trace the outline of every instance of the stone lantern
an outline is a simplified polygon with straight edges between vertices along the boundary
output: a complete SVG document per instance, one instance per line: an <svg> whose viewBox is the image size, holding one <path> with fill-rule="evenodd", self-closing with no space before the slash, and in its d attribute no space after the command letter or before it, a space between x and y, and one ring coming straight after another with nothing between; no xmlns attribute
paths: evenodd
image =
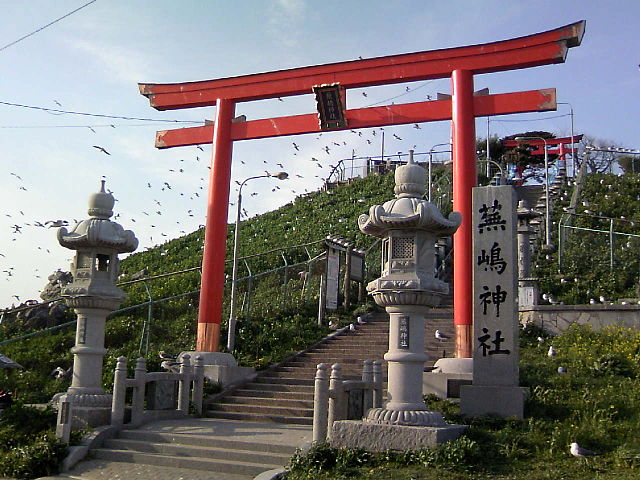
<svg viewBox="0 0 640 480"><path fill-rule="evenodd" d="M518 227L517 231L518 259L518 302L520 307L538 305L538 291L537 278L531 277L531 237L534 233L531 222L542 215L532 209L528 208L524 200L520 200L517 210L517 215Z"/></svg>
<svg viewBox="0 0 640 480"><path fill-rule="evenodd" d="M80 222L70 231L63 227L58 230L57 237L62 246L76 251L71 267L73 281L62 288L62 294L68 306L73 307L77 315L77 324L75 346L70 350L74 355L72 384L67 391L67 399L73 404L74 422L77 426L94 426L108 423L111 406L111 395L106 394L102 387L102 374L103 358L106 352L104 345L105 322L108 314L120 305L126 294L116 286L119 269L118 253L134 252L139 243L133 232L108 219L113 215L114 197L105 191L103 180L101 191L90 195L88 213L90 218Z"/></svg>
<svg viewBox="0 0 640 480"><path fill-rule="evenodd" d="M448 218L444 218L436 206L423 199L427 175L425 169L414 163L411 151L409 163L396 169L394 191L396 198L381 205L371 206L369 215L363 214L358 220L361 232L382 238L382 275L367 286L376 303L385 308L390 317L389 350L384 357L388 364L388 402L384 408L370 409L364 422L400 426L447 427L441 415L428 410L423 400L422 383L424 364L428 358L425 352L425 315L429 308L439 305L442 297L448 294L448 284L435 277L436 268L435 245L438 238L453 234L461 223L461 214L451 213Z"/></svg>

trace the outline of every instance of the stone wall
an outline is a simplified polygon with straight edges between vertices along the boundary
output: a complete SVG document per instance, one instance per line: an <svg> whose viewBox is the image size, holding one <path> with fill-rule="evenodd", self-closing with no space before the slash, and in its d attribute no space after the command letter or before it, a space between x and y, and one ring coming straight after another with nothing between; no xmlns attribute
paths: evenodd
<svg viewBox="0 0 640 480"><path fill-rule="evenodd" d="M519 317L520 323L533 323L545 329L548 333L555 334L560 333L573 323L584 324L589 324L596 330L612 325L620 325L640 329L640 305L577 305L573 306L561 305L537 305L535 306L524 306L519 309Z"/></svg>

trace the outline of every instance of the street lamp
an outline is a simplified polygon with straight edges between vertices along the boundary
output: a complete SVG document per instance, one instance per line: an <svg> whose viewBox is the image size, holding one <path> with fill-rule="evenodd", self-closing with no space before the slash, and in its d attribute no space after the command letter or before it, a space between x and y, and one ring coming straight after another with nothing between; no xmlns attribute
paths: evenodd
<svg viewBox="0 0 640 480"><path fill-rule="evenodd" d="M574 113L572 105L568 102L558 102L559 105L568 105L570 109L571 125L571 151L572 161L573 177L577 176L576 171L577 163L576 165L576 160L574 140Z"/></svg>
<svg viewBox="0 0 640 480"><path fill-rule="evenodd" d="M284 180L288 178L288 172L281 171L273 174L268 173L261 175L249 177L242 181L239 185L237 203L236 217L234 235L233 261L232 280L230 303L230 312L228 325L227 346L228 351L233 351L235 347L236 306L236 293L237 281L238 259L238 246L241 209L242 195L242 187L249 181L254 179L274 177L280 180Z"/></svg>
<svg viewBox="0 0 640 480"><path fill-rule="evenodd" d="M549 185L548 164L548 156L547 141L543 137L533 136L527 136L525 137L517 137L514 139L518 142L524 142L532 140L542 140L544 143L544 153L545 175L545 239L546 243L545 248L548 250L552 250L551 238L550 211Z"/></svg>
<svg viewBox="0 0 640 480"><path fill-rule="evenodd" d="M429 153L428 170L428 201L431 202L432 200L432 156L436 147L443 146L447 146L451 146L450 142L445 143L441 143L433 145L428 153ZM440 151L436 153L441 153Z"/></svg>

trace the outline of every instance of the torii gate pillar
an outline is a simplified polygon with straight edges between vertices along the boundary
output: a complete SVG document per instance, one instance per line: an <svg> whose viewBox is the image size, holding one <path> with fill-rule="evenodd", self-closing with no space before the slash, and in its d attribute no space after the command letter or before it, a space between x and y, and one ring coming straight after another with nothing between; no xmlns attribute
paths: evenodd
<svg viewBox="0 0 640 480"><path fill-rule="evenodd" d="M212 167L210 173L205 230L205 246L203 254L202 270L208 272L215 272L218 278L224 278L225 256L226 250L215 245L226 245L228 202L230 189L232 149L231 128L235 107L233 100L227 99L216 99L217 106L213 137ZM202 282L200 293L199 314L197 333L196 352L217 352L220 341L220 327L219 320L222 315L222 309L224 288L216 288L216 282Z"/></svg>
<svg viewBox="0 0 640 480"><path fill-rule="evenodd" d="M453 243L454 278L453 283L454 322L456 339L456 358L467 358L472 356L472 321L473 303L468 295L472 290L472 232L471 223L467 217L472 213L472 188L477 186L475 123L473 95L473 73L467 70L453 70L452 75L452 95L453 179L453 210L463 214L463 221L454 236Z"/></svg>

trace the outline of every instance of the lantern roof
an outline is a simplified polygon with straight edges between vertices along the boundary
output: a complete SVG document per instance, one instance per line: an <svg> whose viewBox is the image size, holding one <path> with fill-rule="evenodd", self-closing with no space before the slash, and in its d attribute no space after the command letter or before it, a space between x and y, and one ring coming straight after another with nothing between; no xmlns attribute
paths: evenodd
<svg viewBox="0 0 640 480"><path fill-rule="evenodd" d="M438 235L451 235L456 231L461 222L461 215L453 211L446 219L435 205L423 199L427 174L424 168L413 162L413 155L411 150L408 163L397 168L395 174L395 185L394 190L396 198L386 202L382 205L375 205L370 208L369 215L364 214L359 217L358 222L360 229L363 233L375 236L384 236L387 231L394 229L430 231Z"/></svg>
<svg viewBox="0 0 640 480"><path fill-rule="evenodd" d="M113 208L115 200L111 193L105 192L105 183L103 179L100 191L90 195L88 213L91 218L80 221L70 232L63 226L57 231L58 242L64 247L74 250L89 248L109 249L114 253L124 253L134 251L138 245L138 240L132 230L124 230L122 226L108 219L113 215Z"/></svg>

